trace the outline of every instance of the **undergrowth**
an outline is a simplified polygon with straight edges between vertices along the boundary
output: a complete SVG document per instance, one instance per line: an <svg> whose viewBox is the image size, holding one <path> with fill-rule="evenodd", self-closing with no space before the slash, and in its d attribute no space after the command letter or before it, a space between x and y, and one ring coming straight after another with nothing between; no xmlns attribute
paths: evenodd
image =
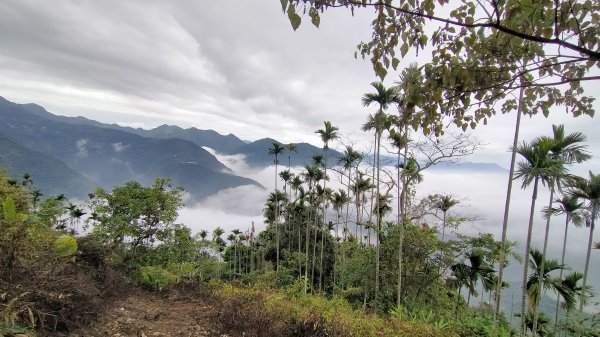
<svg viewBox="0 0 600 337"><path fill-rule="evenodd" d="M397 316L386 317L353 309L346 300L339 298L328 298L317 295L303 295L295 292L261 288L257 286L245 288L227 285L217 288L215 292L215 301L220 308L220 321L223 326L231 331L243 332L247 336L265 337L270 336L292 336L309 337L332 336L356 337L403 336L418 337L459 336L443 326L436 326Z"/></svg>

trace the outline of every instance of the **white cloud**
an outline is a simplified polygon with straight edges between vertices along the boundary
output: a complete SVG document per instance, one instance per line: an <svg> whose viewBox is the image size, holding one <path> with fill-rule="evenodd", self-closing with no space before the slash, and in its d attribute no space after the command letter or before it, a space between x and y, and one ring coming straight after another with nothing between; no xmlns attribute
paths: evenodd
<svg viewBox="0 0 600 337"><path fill-rule="evenodd" d="M111 144L113 149L115 153L120 153L129 147L129 145L125 145L120 142L115 143Z"/></svg>
<svg viewBox="0 0 600 337"><path fill-rule="evenodd" d="M75 155L80 158L84 158L88 156L88 152L87 147L86 147L88 143L88 139L80 139L76 141L77 154Z"/></svg>

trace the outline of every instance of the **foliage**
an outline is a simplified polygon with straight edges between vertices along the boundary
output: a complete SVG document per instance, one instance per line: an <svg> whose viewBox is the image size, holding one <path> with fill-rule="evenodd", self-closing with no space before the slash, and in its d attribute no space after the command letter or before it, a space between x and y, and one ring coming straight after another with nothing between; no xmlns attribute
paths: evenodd
<svg viewBox="0 0 600 337"><path fill-rule="evenodd" d="M458 334L462 337L490 337L494 336L501 337L507 337L512 336L511 330L505 325L499 325L497 332L492 317L485 315L467 315L461 319L460 323L457 329Z"/></svg>
<svg viewBox="0 0 600 337"><path fill-rule="evenodd" d="M143 266L139 268L139 277L138 279L139 285L150 289L154 289L158 290L164 288L168 285L176 281L177 276L172 273L164 268L160 266Z"/></svg>
<svg viewBox="0 0 600 337"><path fill-rule="evenodd" d="M371 41L359 43L358 52L364 57L370 57L375 72L382 80L392 68L396 70L404 57L431 49L431 61L419 68L420 78L411 84L412 91L419 93L411 98L410 103L421 108L410 116L410 124L415 128L422 127L425 132L443 133L444 125L443 119L446 115L459 127L465 129L487 121L495 112L498 104L504 113L517 109L516 98L510 96L513 91L525 88L522 103L530 113L540 112L547 116L552 105L563 105L576 116L583 114L593 115L592 97L583 96L580 80L597 80L598 76L591 76L590 71L599 65L600 54L597 50L600 27L598 17L599 3L592 1L496 1L492 0L458 3L448 0L433 1L349 0L282 0L282 9L288 16L295 30L300 26L301 18L297 13L309 13L314 24L320 24L320 12L343 6L351 11L367 11L375 16L371 24L373 32Z"/></svg>
<svg viewBox="0 0 600 337"><path fill-rule="evenodd" d="M158 240L165 240L173 232L173 224L177 217L177 210L183 206L182 199L183 188L172 186L168 179L157 179L151 187L145 187L134 181L129 182L122 186L117 186L110 192L100 189L96 190L91 201L91 207L93 211L94 233L109 243L129 243L132 247L143 246L149 246Z"/></svg>
<svg viewBox="0 0 600 337"><path fill-rule="evenodd" d="M57 256L61 257L65 257L73 255L77 250L77 243L76 239L72 236L68 235L61 235L53 242L52 246L52 250Z"/></svg>
<svg viewBox="0 0 600 337"><path fill-rule="evenodd" d="M412 336L416 337L425 336L456 336L451 332L443 332L430 326L421 323L397 319L389 320L379 316L362 312L354 309L345 301L339 298L327 299L320 296L299 294L295 295L289 295L283 292L272 290L268 291L258 288L241 288L225 285L215 293L225 313L220 316L221 322L227 327L241 329L251 335L253 331L260 331L264 334L283 336L303 335L310 336L324 335L331 336Z"/></svg>

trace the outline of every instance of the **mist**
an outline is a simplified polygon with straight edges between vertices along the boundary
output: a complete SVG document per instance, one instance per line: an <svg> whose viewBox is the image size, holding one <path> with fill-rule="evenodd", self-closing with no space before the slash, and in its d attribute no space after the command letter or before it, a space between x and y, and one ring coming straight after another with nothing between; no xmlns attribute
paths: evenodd
<svg viewBox="0 0 600 337"><path fill-rule="evenodd" d="M227 233L234 229L246 231L254 224L257 232L265 229L264 218L262 212L266 199L275 186L275 166L256 168L247 165L242 155L223 155L211 149L207 149L237 175L250 178L260 183L264 187L244 186L224 190L196 204L188 205L180 212L179 221L192 229L194 233L204 229L210 232L220 226ZM431 194L437 193L450 194L461 202L450 210L452 214L477 218L477 220L462 224L458 229L447 229L447 236L457 233L475 236L481 233L492 233L499 241L501 237L508 171L483 172L461 171L455 168L450 170L439 169L423 171L424 181L416 186L416 199L419 200ZM514 252L522 256L524 251L531 200L532 187L521 189L521 181L515 180L513 184L507 235L508 240L518 242ZM574 270L583 271L589 232L588 228L578 228L570 224L566 258L566 264ZM540 187L536 204L532 238L532 248L542 249L546 222L541 213L542 208L548 206L549 192L546 188ZM547 257L560 260L564 228L564 217L554 217L551 221ZM513 282L520 281L523 265L513 261L506 271L506 280ZM600 269L592 267L588 278L594 289L600 289ZM328 185L331 189L346 188L340 182L339 175L330 171ZM597 264L597 253L593 250L591 265ZM388 220L394 220L398 210L394 208ZM284 188L280 178L277 182L279 190ZM302 167L292 168L293 173L299 173ZM279 165L278 172L288 167ZM394 167L387 167L388 172L394 171ZM335 215L330 211L330 220ZM397 203L393 200L392 207Z"/></svg>

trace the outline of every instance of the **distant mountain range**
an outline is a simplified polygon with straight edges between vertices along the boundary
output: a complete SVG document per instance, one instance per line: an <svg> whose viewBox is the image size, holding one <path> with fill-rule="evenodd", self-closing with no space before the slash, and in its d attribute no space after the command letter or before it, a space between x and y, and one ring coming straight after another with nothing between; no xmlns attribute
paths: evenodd
<svg viewBox="0 0 600 337"><path fill-rule="evenodd" d="M190 141L179 138L161 138L145 137L127 131L123 128L103 124L83 118L72 118L53 115L37 105L19 105L0 98L0 167L7 167L8 173L19 176L26 172L30 173L36 186L46 194L64 193L69 196L82 197L93 191L96 186L111 188L131 180L137 180L144 184L150 184L156 177L169 177L175 184L184 186L194 199L200 199L224 189L244 185L259 185L256 181L235 175L211 154L201 147Z"/></svg>
<svg viewBox="0 0 600 337"><path fill-rule="evenodd" d="M149 185L156 177L168 177L176 184L185 187L195 200L202 199L223 189L245 185L260 185L256 181L236 175L203 147L208 147L222 154L243 154L250 166L261 167L272 165L275 157L268 155L268 150L276 140L264 139L248 143L231 134L222 135L213 130L188 129L165 125L149 130L124 127L114 124L105 124L82 117L66 117L52 114L37 104L17 104L0 97L0 168L16 178L27 172L32 176L35 188L40 188L46 195L63 193L73 197L83 197L98 187L111 188L131 180L136 180ZM292 165L302 165L310 163L312 155L321 153L322 149L302 142L290 158ZM287 152L278 157L281 164L289 162ZM339 155L334 150L332 156Z"/></svg>
<svg viewBox="0 0 600 337"><path fill-rule="evenodd" d="M176 184L185 187L192 197L198 200L224 189L245 185L261 185L256 181L236 175L213 155L202 147L208 147L224 155L243 155L247 164L252 167L262 168L274 164L274 157L267 152L273 143L285 145L271 138L264 138L249 143L232 134L222 135L215 131L165 125L149 130L102 123L83 117L70 117L55 115L36 104L17 104L0 97L0 170L5 170L16 179L26 172L32 176L35 188L40 188L46 195L63 193L73 197L84 197L97 187L110 188L134 179L144 184L150 184L156 177L168 177ZM290 153L286 150L277 158L281 166L302 166L311 163L313 155L322 155L322 148L306 143L297 143L297 152ZM504 169L494 164L480 163L462 163L440 168L491 172ZM328 166L336 165L342 154L330 148L328 159Z"/></svg>

